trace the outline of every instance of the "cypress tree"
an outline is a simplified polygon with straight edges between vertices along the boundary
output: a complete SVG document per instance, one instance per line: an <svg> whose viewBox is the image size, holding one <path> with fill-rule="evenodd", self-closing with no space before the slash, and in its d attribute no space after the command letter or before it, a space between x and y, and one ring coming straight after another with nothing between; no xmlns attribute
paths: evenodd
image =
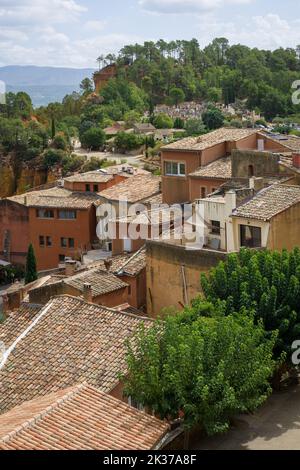
<svg viewBox="0 0 300 470"><path fill-rule="evenodd" d="M38 279L37 272L37 268L35 255L34 250L32 244L30 244L28 249L26 263L25 280L25 284L28 284Z"/></svg>

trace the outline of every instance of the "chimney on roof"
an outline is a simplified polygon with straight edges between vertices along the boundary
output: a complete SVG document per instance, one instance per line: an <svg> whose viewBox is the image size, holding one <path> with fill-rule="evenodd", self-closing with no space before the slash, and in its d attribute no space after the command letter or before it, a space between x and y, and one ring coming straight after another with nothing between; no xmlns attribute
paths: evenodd
<svg viewBox="0 0 300 470"><path fill-rule="evenodd" d="M105 261L104 259L104 264L107 271L110 271L110 269L112 265L112 260L108 259L106 259Z"/></svg>
<svg viewBox="0 0 300 470"><path fill-rule="evenodd" d="M84 283L84 300L89 303L92 303L93 300L92 295L92 287L90 283Z"/></svg>
<svg viewBox="0 0 300 470"><path fill-rule="evenodd" d="M264 188L264 178L262 177L253 177L249 179L249 188L257 192Z"/></svg>
<svg viewBox="0 0 300 470"><path fill-rule="evenodd" d="M65 276L69 277L70 276L74 275L76 270L76 261L74 260L68 260L66 261L65 262Z"/></svg>
<svg viewBox="0 0 300 470"><path fill-rule="evenodd" d="M300 153L293 153L292 157L293 159L293 166L297 168L300 168Z"/></svg>

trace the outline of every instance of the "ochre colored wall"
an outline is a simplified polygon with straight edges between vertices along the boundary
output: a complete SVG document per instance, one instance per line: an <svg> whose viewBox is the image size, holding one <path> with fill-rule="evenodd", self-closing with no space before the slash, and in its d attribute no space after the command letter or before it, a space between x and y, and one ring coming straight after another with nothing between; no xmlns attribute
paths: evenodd
<svg viewBox="0 0 300 470"><path fill-rule="evenodd" d="M80 255L81 251L89 249L92 241L96 238L95 231L96 224L95 209L93 206L87 210L77 210L77 218L74 220L61 220L57 218L57 210L54 209L55 219L40 219L36 217L36 208L29 208L30 239L34 246L36 256L37 260L38 270L42 270L54 268L59 264L59 254L72 257ZM75 248L61 248L61 237L70 238L74 238ZM39 236L50 236L52 239L52 247L40 247L39 242Z"/></svg>
<svg viewBox="0 0 300 470"><path fill-rule="evenodd" d="M202 151L201 164L201 166L205 166L214 161L222 157L226 156L226 143L219 143L221 144L214 145L214 146Z"/></svg>
<svg viewBox="0 0 300 470"><path fill-rule="evenodd" d="M25 264L28 247L30 243L29 224L29 214L27 208L19 204L17 204L8 200L0 200L0 256L15 264ZM9 232L10 244L10 253L7 257L3 254L5 234L7 230Z"/></svg>
<svg viewBox="0 0 300 470"><path fill-rule="evenodd" d="M202 272L207 272L220 261L226 259L226 254L219 252L204 250L187 250L180 246L176 246L165 243L151 241L147 243L147 275L146 279L147 289L147 314L151 317L157 317L163 308L172 307L181 310L185 303L185 292L182 271L182 266L184 266L187 290L188 303L200 293L200 277Z"/></svg>
<svg viewBox="0 0 300 470"><path fill-rule="evenodd" d="M190 196L189 197L190 201L193 201L202 197L201 194L201 189L203 186L206 190L206 195L207 195L213 192L213 189L217 189L223 184L226 182L224 179L219 179L190 177L189 180L189 192Z"/></svg>
<svg viewBox="0 0 300 470"><path fill-rule="evenodd" d="M162 179L162 186L163 202L169 204L187 202L189 201L189 189L188 174L194 171L201 166L201 152L178 152L162 151L162 170L163 174ZM164 176L165 166L165 161L171 161L185 163L186 167L186 177Z"/></svg>
<svg viewBox="0 0 300 470"><path fill-rule="evenodd" d="M282 212L271 219L269 234L268 243L267 247L272 250L281 250L285 248L291 250L295 247L300 245L300 203L299 203Z"/></svg>
<svg viewBox="0 0 300 470"><path fill-rule="evenodd" d="M116 291L106 294L93 298L93 303L100 305L101 305L112 308L123 304L128 302L128 288L126 287L127 288L120 289ZM124 282L126 282L125 279Z"/></svg>
<svg viewBox="0 0 300 470"><path fill-rule="evenodd" d="M118 276L125 283L129 284L130 288L130 294L128 291L126 302L132 306L139 309L146 306L146 267L136 276Z"/></svg>

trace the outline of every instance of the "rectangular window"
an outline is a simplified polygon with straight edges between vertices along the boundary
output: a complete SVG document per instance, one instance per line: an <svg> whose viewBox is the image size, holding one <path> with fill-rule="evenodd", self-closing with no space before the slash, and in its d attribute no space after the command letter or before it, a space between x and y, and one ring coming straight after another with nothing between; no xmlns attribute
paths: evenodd
<svg viewBox="0 0 300 470"><path fill-rule="evenodd" d="M61 238L61 247L66 248L67 248L68 244L68 239L66 238Z"/></svg>
<svg viewBox="0 0 300 470"><path fill-rule="evenodd" d="M206 188L205 187L201 187L201 199L207 198L206 197Z"/></svg>
<svg viewBox="0 0 300 470"><path fill-rule="evenodd" d="M185 164L184 163L174 162L165 162L165 175L170 176L185 176L186 174Z"/></svg>
<svg viewBox="0 0 300 470"><path fill-rule="evenodd" d="M52 245L52 237L48 236L46 238L46 245L49 247L53 246Z"/></svg>
<svg viewBox="0 0 300 470"><path fill-rule="evenodd" d="M65 255L60 254L58 258L59 258L59 262L64 262L65 260Z"/></svg>
<svg viewBox="0 0 300 470"><path fill-rule="evenodd" d="M66 220L72 220L76 219L77 215L76 211L74 210L59 210L58 215L59 219Z"/></svg>
<svg viewBox="0 0 300 470"><path fill-rule="evenodd" d="M99 187L98 184L94 184L94 192L98 192L99 191Z"/></svg>
<svg viewBox="0 0 300 470"><path fill-rule="evenodd" d="M90 192L90 185L88 184L85 185L86 191L86 192Z"/></svg>
<svg viewBox="0 0 300 470"><path fill-rule="evenodd" d="M217 221L212 220L211 223L211 233L216 235L220 235L221 231L220 223L221 222Z"/></svg>
<svg viewBox="0 0 300 470"><path fill-rule="evenodd" d="M75 244L74 239L73 238L69 238L68 240L69 246L69 248L74 248Z"/></svg>
<svg viewBox="0 0 300 470"><path fill-rule="evenodd" d="M241 247L256 248L261 247L261 228L252 226L240 225L240 239Z"/></svg>
<svg viewBox="0 0 300 470"><path fill-rule="evenodd" d="M44 236L39 236L39 245L42 247L46 246L45 245L45 240Z"/></svg>
<svg viewBox="0 0 300 470"><path fill-rule="evenodd" d="M50 218L54 218L54 210L50 209L37 209L36 211L36 215L38 218L42 218L46 219Z"/></svg>

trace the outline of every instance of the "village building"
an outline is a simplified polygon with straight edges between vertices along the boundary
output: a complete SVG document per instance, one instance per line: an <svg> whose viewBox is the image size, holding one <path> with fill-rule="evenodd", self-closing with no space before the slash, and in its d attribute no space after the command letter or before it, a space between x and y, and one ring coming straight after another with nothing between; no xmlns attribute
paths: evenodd
<svg viewBox="0 0 300 470"><path fill-rule="evenodd" d="M16 224L6 228L2 226L0 231L2 246L9 246L13 247L17 239L22 239L18 244L22 244L23 264L24 264L29 243L33 244L36 257L38 270L44 270L54 268L67 257L80 259L83 253L91 247L96 238L96 210L94 204L99 198L96 193L89 193L73 192L63 188L56 187L47 190L35 191L18 196L14 196L7 199L4 204L11 212L16 205L22 212L28 214L22 225L20 221ZM10 260L10 254L9 249L5 256Z"/></svg>
<svg viewBox="0 0 300 470"><path fill-rule="evenodd" d="M25 318L17 311L12 313L0 327L0 339L9 353L0 361L0 414L5 413L13 408L31 400L49 395L84 382L121 400L126 400L123 396L123 386L119 376L126 374L126 348L124 343L126 339L130 339L136 330L143 323L149 327L152 323L149 319L118 311L86 302L82 299L69 296L60 296L53 299L32 316L27 313Z"/></svg>
<svg viewBox="0 0 300 470"><path fill-rule="evenodd" d="M169 204L190 202L197 198L206 197L213 189L217 189L220 181L224 181L221 172L217 178L218 165L220 171L224 170L225 179L230 175L230 161L225 158L238 151L244 156L251 151L254 161L258 152L276 153L285 155L300 149L299 138L285 139L262 133L254 129L240 129L222 128L199 137L189 137L167 145L161 148L162 158L162 185L163 201ZM261 176L255 173L255 167L251 162L243 171L243 177ZM209 168L209 165L221 159L223 160ZM213 174L213 182L209 175Z"/></svg>
<svg viewBox="0 0 300 470"><path fill-rule="evenodd" d="M0 415L0 450L141 450L160 449L167 442L170 431L170 425L113 397L97 388L86 383L82 383L35 399L24 403L16 407L4 414Z"/></svg>
<svg viewBox="0 0 300 470"><path fill-rule="evenodd" d="M179 311L201 292L200 276L226 257L229 252L239 251L242 246L247 246L276 249L291 248L300 244L299 232L297 224L297 196L300 186L300 138L293 136L270 135L251 129L221 129L198 138L189 138L164 147L162 151L163 170L162 183L163 202L178 203L192 201L194 208L194 212L202 214L202 239L196 243L184 236L175 237L172 233L169 239L147 240L147 314L154 317L160 314L161 310L171 305ZM270 220L262 221L255 216L256 202L269 196L268 205L275 207ZM252 207L253 219L242 217L242 207ZM286 201L282 211L277 212L278 206L271 201L277 199ZM286 226L295 226L288 238L284 236ZM197 228L191 220L191 233L196 232ZM196 168L190 171L192 163ZM166 175L166 169L171 173Z"/></svg>
<svg viewBox="0 0 300 470"><path fill-rule="evenodd" d="M239 251L240 247L258 248L267 248L271 250L280 250L284 249L291 250L296 246L300 246L300 186L294 186L286 184L275 184L271 186L263 189L249 201L241 205L234 210L232 214L232 251Z"/></svg>
<svg viewBox="0 0 300 470"><path fill-rule="evenodd" d="M0 257L5 261L14 264L25 264L29 243L33 244L38 264L38 270L43 270L55 268L67 257L72 257L80 260L83 254L99 243L96 233L96 213L95 202L100 199L98 194L104 190L110 188L137 176L151 176L146 170L140 169L127 164L121 164L90 172L73 175L64 179L59 185L48 189L35 190L19 195L0 200Z"/></svg>

